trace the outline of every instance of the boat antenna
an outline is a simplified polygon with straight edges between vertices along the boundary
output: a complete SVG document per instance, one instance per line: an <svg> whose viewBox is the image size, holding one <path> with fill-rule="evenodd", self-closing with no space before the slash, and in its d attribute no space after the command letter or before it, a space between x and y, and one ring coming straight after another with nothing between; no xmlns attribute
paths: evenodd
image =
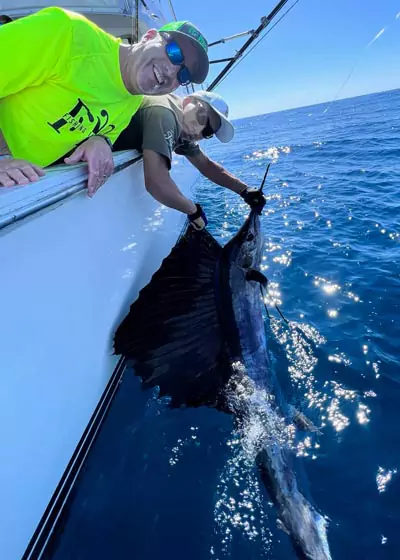
<svg viewBox="0 0 400 560"><path fill-rule="evenodd" d="M225 61L229 61L228 63L213 81L206 91L212 91L225 78L232 68L239 60L251 45L259 38L258 42L252 47L254 48L266 35L259 37L262 32L266 29L277 15L283 8L287 4L289 0L280 0L270 13L270 14L261 18L261 23L255 30L251 32L251 36L249 38L233 57L226 59L221 59L220 62ZM276 23L276 24L280 22L294 6L300 0L296 0L294 3L283 15ZM211 44L217 44L220 42L218 41ZM272 30L274 26L270 29Z"/></svg>

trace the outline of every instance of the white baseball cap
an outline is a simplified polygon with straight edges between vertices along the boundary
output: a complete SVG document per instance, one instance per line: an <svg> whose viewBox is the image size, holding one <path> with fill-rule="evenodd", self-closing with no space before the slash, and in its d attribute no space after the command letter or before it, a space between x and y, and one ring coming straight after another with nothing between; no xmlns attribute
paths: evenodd
<svg viewBox="0 0 400 560"><path fill-rule="evenodd" d="M234 127L227 117L229 113L229 107L223 98L219 95L213 92L201 90L190 94L191 97L197 98L208 104L212 109L220 118L221 122L221 126L215 133L216 136L221 142L226 143L231 141L234 136Z"/></svg>

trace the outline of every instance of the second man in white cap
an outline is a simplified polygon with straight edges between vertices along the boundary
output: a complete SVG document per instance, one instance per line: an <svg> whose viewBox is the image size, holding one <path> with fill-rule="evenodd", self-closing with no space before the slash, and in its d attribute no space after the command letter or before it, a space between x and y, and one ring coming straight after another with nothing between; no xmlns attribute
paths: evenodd
<svg viewBox="0 0 400 560"><path fill-rule="evenodd" d="M194 227L199 230L206 226L207 220L200 206L184 196L169 174L173 152L185 156L208 179L239 194L253 208L261 210L266 200L255 190L248 189L247 185L205 154L198 145L198 141L204 138L210 138L215 135L221 142L230 142L234 135L234 128L228 117L229 111L228 106L222 97L212 92L199 91L183 98L172 94L156 97L146 97L137 113L133 117L129 125L121 134L114 145L113 150L135 149L143 153L145 182L146 188L151 195L163 204L187 214Z"/></svg>

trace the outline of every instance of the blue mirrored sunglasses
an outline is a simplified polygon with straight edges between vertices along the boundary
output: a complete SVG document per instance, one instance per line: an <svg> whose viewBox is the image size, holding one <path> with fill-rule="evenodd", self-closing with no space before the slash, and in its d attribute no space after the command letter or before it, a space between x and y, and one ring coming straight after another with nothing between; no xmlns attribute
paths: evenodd
<svg viewBox="0 0 400 560"><path fill-rule="evenodd" d="M189 70L184 64L184 57L181 48L175 41L167 42L165 49L168 57L170 61L173 65L181 66L181 67L177 74L177 79L181 85L187 85L192 82L192 78Z"/></svg>

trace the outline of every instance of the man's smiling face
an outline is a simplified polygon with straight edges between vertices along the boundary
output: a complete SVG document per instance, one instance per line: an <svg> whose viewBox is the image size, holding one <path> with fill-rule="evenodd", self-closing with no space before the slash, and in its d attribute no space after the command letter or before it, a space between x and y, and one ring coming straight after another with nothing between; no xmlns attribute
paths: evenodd
<svg viewBox="0 0 400 560"><path fill-rule="evenodd" d="M170 93L179 87L179 82L177 78L177 74L179 70L179 66L171 64L165 49L166 41L156 30L153 29L148 31L141 41L141 46L135 53L135 62L131 70L136 74L132 76L132 80L135 84L138 92L143 94L152 95L161 95Z"/></svg>
<svg viewBox="0 0 400 560"><path fill-rule="evenodd" d="M218 130L221 124L220 118L212 109L208 104L192 96L186 96L183 101L183 111L182 136L186 139L196 141L203 138L203 132L207 125L208 124L213 131Z"/></svg>

